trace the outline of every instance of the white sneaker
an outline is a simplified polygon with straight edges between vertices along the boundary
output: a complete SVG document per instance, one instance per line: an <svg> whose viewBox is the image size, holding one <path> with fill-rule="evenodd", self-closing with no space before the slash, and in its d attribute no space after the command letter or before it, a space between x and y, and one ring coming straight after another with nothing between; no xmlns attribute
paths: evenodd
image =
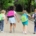
<svg viewBox="0 0 36 36"><path fill-rule="evenodd" d="M1 33L1 29L0 31Z"/></svg>
<svg viewBox="0 0 36 36"><path fill-rule="evenodd" d="M3 33L4 33L4 31L0 31Z"/></svg>
<svg viewBox="0 0 36 36"><path fill-rule="evenodd" d="M28 33L23 31L23 34L27 34Z"/></svg>
<svg viewBox="0 0 36 36"><path fill-rule="evenodd" d="M27 34L27 32L23 32L26 34Z"/></svg>

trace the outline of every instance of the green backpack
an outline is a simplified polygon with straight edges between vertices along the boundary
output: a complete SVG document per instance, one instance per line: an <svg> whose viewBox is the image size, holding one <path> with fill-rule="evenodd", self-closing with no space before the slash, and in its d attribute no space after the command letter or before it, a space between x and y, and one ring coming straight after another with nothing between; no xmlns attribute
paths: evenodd
<svg viewBox="0 0 36 36"><path fill-rule="evenodd" d="M0 20L3 20L3 16L4 15L0 14Z"/></svg>
<svg viewBox="0 0 36 36"><path fill-rule="evenodd" d="M25 14L21 16L21 21L24 22L28 20L27 15L25 15Z"/></svg>

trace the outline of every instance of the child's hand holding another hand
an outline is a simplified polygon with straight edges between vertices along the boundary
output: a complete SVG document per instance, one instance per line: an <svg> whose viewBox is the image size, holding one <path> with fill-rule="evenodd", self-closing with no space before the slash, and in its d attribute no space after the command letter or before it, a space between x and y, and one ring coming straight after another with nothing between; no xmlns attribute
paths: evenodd
<svg viewBox="0 0 36 36"><path fill-rule="evenodd" d="M6 24L8 24L8 21L6 21Z"/></svg>
<svg viewBox="0 0 36 36"><path fill-rule="evenodd" d="M20 22L20 20L17 21Z"/></svg>

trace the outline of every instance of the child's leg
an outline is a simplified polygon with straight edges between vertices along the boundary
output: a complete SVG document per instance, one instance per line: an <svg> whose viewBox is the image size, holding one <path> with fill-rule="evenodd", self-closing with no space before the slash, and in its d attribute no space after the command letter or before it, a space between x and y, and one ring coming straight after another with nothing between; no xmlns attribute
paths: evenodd
<svg viewBox="0 0 36 36"><path fill-rule="evenodd" d="M36 22L34 22L34 34L36 31Z"/></svg>
<svg viewBox="0 0 36 36"><path fill-rule="evenodd" d="M15 23L13 24L14 28L16 28L16 24Z"/></svg>
<svg viewBox="0 0 36 36"><path fill-rule="evenodd" d="M27 33L27 25L25 25L25 27L24 32Z"/></svg>
<svg viewBox="0 0 36 36"><path fill-rule="evenodd" d="M1 30L1 22L0 24L0 32Z"/></svg>
<svg viewBox="0 0 36 36"><path fill-rule="evenodd" d="M23 21L23 31L26 32L27 32L27 23L26 25Z"/></svg>
<svg viewBox="0 0 36 36"><path fill-rule="evenodd" d="M10 25L10 32L12 32L12 22Z"/></svg>
<svg viewBox="0 0 36 36"><path fill-rule="evenodd" d="M1 30L2 31L4 31L4 21L2 19Z"/></svg>
<svg viewBox="0 0 36 36"><path fill-rule="evenodd" d="M23 32L25 28L25 27L24 25L23 28Z"/></svg>
<svg viewBox="0 0 36 36"><path fill-rule="evenodd" d="M15 32L16 24L14 22L13 27L13 32Z"/></svg>
<svg viewBox="0 0 36 36"><path fill-rule="evenodd" d="M34 25L34 34L36 31L36 27Z"/></svg>

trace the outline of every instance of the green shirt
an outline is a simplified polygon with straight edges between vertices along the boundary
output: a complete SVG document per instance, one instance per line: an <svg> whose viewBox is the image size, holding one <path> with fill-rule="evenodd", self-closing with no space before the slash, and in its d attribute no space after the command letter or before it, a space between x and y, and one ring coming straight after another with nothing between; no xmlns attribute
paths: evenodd
<svg viewBox="0 0 36 36"><path fill-rule="evenodd" d="M0 20L3 20L3 14L0 14Z"/></svg>

